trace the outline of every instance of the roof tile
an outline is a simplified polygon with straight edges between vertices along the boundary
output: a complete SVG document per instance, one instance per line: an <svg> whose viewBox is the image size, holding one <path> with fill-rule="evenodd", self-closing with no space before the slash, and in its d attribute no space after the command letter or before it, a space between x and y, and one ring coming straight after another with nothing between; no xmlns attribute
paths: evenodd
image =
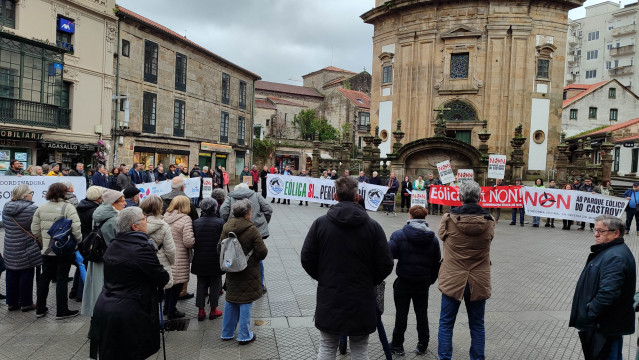
<svg viewBox="0 0 639 360"><path fill-rule="evenodd" d="M276 110L276 107L270 102L266 99L255 99L255 106L258 108L274 110Z"/></svg>
<svg viewBox="0 0 639 360"><path fill-rule="evenodd" d="M255 81L255 89L257 90L277 92L296 95L306 96L318 98L322 100L324 96L322 95L314 88L271 82L265 81Z"/></svg>
<svg viewBox="0 0 639 360"><path fill-rule="evenodd" d="M370 109L370 104L371 100L369 96L362 92L340 88L338 90L355 105L361 108Z"/></svg>
<svg viewBox="0 0 639 360"><path fill-rule="evenodd" d="M563 100L562 107L564 108L570 104L580 99L596 90L601 87L614 80L609 80L590 85L584 84L572 84L565 87L564 86L564 90L579 89L585 90L569 99Z"/></svg>
<svg viewBox="0 0 639 360"><path fill-rule="evenodd" d="M293 106L301 107L305 107L307 106L303 105L293 102L283 99L275 97L267 97L267 98L271 103L276 104L286 105Z"/></svg>
<svg viewBox="0 0 639 360"><path fill-rule="evenodd" d="M590 136L592 135L604 133L611 132L622 129L635 124L639 123L639 118L634 119L630 120L624 122L613 125L607 127L594 132L590 133L584 136Z"/></svg>

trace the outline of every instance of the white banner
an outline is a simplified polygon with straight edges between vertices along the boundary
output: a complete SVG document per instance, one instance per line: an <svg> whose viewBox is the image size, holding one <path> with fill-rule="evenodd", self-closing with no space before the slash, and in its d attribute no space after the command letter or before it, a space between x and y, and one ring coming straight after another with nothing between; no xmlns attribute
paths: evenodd
<svg viewBox="0 0 639 360"><path fill-rule="evenodd" d="M335 191L334 180L295 176L274 174L267 174L267 195L274 198L307 201L332 205L337 203L333 197ZM359 183L359 195L364 198L365 206L367 210L377 211L377 209L382 202L383 198L388 188L384 186L373 185L366 183Z"/></svg>
<svg viewBox="0 0 639 360"><path fill-rule="evenodd" d="M458 169L457 175L458 183L461 184L465 182L474 181L474 170L472 169Z"/></svg>
<svg viewBox="0 0 639 360"><path fill-rule="evenodd" d="M455 181L455 177L453 173L452 167L449 160L447 160L436 164L439 174L439 178L442 183L443 184L447 184L451 183Z"/></svg>
<svg viewBox="0 0 639 360"><path fill-rule="evenodd" d="M0 181L1 196L0 199L0 217L5 204L11 200L11 194L14 188L21 184L27 184L32 191L34 191L33 200L36 205L39 206L47 202L46 198L46 194L50 185L57 182L70 182L73 184L74 192L79 201L86 197L86 179L81 176L67 176L63 177L51 176L1 176Z"/></svg>
<svg viewBox="0 0 639 360"><path fill-rule="evenodd" d="M202 178L202 196L203 198L210 197L212 193L213 187L213 178Z"/></svg>
<svg viewBox="0 0 639 360"><path fill-rule="evenodd" d="M168 180L157 183L153 182L140 184L136 185L141 191L140 196L140 200L150 195L156 195L160 196L168 193L172 191L171 184L171 180ZM197 198L200 196L201 178L184 178L185 182L185 189L184 191L188 197L193 198Z"/></svg>
<svg viewBox="0 0 639 360"><path fill-rule="evenodd" d="M626 199L579 191L546 188L524 187L524 206L526 214L532 216L545 217L578 221L583 221L594 224L594 220L597 216L606 214L621 218L625 208L630 200Z"/></svg>
<svg viewBox="0 0 639 360"><path fill-rule="evenodd" d="M506 155L489 155L488 172L486 177L493 179L504 179L505 175L506 165L507 158Z"/></svg>
<svg viewBox="0 0 639 360"><path fill-rule="evenodd" d="M426 190L413 190L411 194L411 207L417 205L421 206L425 208L427 207L427 194Z"/></svg>

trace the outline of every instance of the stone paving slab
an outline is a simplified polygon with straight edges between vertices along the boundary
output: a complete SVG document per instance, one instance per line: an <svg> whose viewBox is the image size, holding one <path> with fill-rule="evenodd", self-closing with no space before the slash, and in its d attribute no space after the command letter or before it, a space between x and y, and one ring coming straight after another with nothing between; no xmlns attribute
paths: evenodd
<svg viewBox="0 0 639 360"><path fill-rule="evenodd" d="M497 226L491 252L493 296L486 304L486 354L488 359L582 359L581 348L576 330L568 327L568 323L574 288L593 241L593 233L555 229L508 226L506 210ZM319 333L313 322L317 283L306 274L300 264L300 253L307 230L312 222L327 211L314 204L300 208L295 203L290 205L273 204L275 210L270 226L271 236L265 241L270 253L265 261L267 294L253 304L253 328L258 340L248 346L239 346L236 341L220 340L222 318L198 322L194 299L179 302L178 307L191 319L186 331L166 333L167 359L315 359L319 342ZM0 307L0 359L87 359L89 319L84 316L58 321L54 319L54 311L37 320L34 313L8 312L3 303ZM430 287L428 316L431 338L427 353L423 357L411 353L417 343L416 322L412 308L405 339L406 359L436 359L437 335L441 294L435 285ZM468 358L470 340L466 310L461 305L453 338L455 358ZM386 279L384 325L390 339L395 318L392 284L396 277L394 273ZM387 237L405 224L407 214L399 213L396 218L369 212L383 226ZM633 360L636 353L636 335L624 337L623 357ZM370 359L385 359L376 333L370 336ZM633 233L625 238L635 257L639 252L639 241ZM429 216L427 220L434 231L438 229L440 216ZM55 288L51 286L47 307L55 309ZM196 278L192 275L189 287L190 292L195 292ZM224 295L219 298L219 308L224 311ZM70 309L78 309L80 304L70 300ZM150 359L164 359L161 351ZM4 293L4 278L0 282L0 292ZM345 356L338 355L338 359L348 359L350 353ZM0 230L0 245L4 236Z"/></svg>

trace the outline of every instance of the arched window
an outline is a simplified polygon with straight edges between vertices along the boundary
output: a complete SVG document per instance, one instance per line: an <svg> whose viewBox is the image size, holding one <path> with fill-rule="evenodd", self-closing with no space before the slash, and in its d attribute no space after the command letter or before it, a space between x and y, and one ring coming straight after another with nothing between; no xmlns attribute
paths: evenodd
<svg viewBox="0 0 639 360"><path fill-rule="evenodd" d="M449 108L452 110L444 112L444 117L446 121L477 121L477 115L475 109L469 104L463 101L457 100L445 104L444 108Z"/></svg>

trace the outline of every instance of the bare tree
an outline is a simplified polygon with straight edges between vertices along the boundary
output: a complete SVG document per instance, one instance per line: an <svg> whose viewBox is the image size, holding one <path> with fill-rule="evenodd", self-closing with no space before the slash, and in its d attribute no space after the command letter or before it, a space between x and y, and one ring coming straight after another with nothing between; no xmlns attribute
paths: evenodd
<svg viewBox="0 0 639 360"><path fill-rule="evenodd" d="M287 124L282 113L278 112L273 116L271 118L270 134L271 136L279 139L283 138L287 138L289 131L289 127L293 124Z"/></svg>

